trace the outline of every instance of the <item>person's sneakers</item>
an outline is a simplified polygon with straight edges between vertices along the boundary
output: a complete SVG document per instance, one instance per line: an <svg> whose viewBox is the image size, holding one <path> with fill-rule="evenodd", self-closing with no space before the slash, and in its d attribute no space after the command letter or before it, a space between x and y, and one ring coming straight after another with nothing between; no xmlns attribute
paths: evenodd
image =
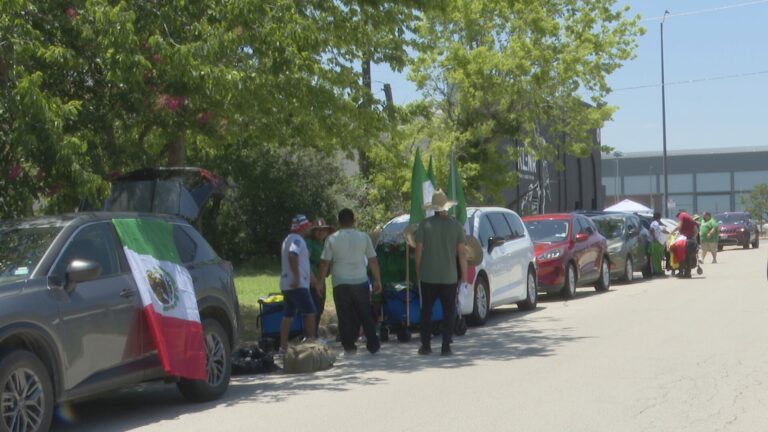
<svg viewBox="0 0 768 432"><path fill-rule="evenodd" d="M451 356L453 353L450 347L450 345L443 345L441 349L441 356Z"/></svg>
<svg viewBox="0 0 768 432"><path fill-rule="evenodd" d="M354 346L350 348L344 348L344 351L345 355L355 355L357 352L357 348L358 347Z"/></svg>
<svg viewBox="0 0 768 432"><path fill-rule="evenodd" d="M419 348L418 353L420 355L430 355L432 352L431 347L424 345L423 345Z"/></svg>

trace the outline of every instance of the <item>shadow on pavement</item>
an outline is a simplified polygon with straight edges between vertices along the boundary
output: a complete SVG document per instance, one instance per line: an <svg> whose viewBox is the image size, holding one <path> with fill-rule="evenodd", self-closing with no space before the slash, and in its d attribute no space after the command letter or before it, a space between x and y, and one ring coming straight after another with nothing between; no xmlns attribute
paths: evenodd
<svg viewBox="0 0 768 432"><path fill-rule="evenodd" d="M175 419L185 415L223 406L234 406L245 403L275 403L309 392L340 392L353 390L361 386L369 386L386 383L388 374L412 374L423 370L467 367L490 361L512 361L516 359L555 356L559 347L586 338L574 336L574 329L560 324L558 320L538 315L537 311L521 312L514 306L493 309L486 327L471 327L465 336L454 336L453 356L443 357L439 356L440 336L432 336L434 353L430 356L420 356L416 354L419 345L417 333L410 343L391 342L383 344L380 353L371 355L361 348L357 355L339 358L332 369L314 374L298 375L271 374L235 377L228 391L220 401L202 404L191 404L184 401L173 385L152 383L126 389L101 398L60 407L53 431L123 431ZM577 299L592 296L595 292L577 292ZM334 349L339 352L340 344L333 344Z"/></svg>

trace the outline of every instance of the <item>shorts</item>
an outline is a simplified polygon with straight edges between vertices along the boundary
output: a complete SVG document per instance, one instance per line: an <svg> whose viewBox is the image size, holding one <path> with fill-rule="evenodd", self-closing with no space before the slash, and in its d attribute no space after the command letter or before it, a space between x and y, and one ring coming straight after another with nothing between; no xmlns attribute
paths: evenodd
<svg viewBox="0 0 768 432"><path fill-rule="evenodd" d="M716 242L702 242L700 245L703 254L708 252L714 254L716 254L718 250L718 243Z"/></svg>
<svg viewBox="0 0 768 432"><path fill-rule="evenodd" d="M287 318L293 318L297 311L303 315L315 314L317 311L309 289L307 288L299 288L283 291L282 293L284 297L284 303L283 316Z"/></svg>

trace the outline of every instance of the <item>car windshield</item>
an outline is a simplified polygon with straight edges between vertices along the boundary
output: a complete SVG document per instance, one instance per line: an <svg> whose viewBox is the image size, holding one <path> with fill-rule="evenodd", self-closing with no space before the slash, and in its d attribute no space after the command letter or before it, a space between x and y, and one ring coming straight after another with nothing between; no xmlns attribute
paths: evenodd
<svg viewBox="0 0 768 432"><path fill-rule="evenodd" d="M569 226L569 222L564 220L530 220L524 222L526 227L534 242L541 243L552 243L565 241L568 237Z"/></svg>
<svg viewBox="0 0 768 432"><path fill-rule="evenodd" d="M721 224L747 224L747 216L743 214L720 214L715 216L715 219Z"/></svg>
<svg viewBox="0 0 768 432"><path fill-rule="evenodd" d="M608 240L622 237L624 233L624 219L619 217L602 216L604 217L596 217L591 219L597 227L599 232Z"/></svg>
<svg viewBox="0 0 768 432"><path fill-rule="evenodd" d="M25 279L35 268L52 242L61 229L61 226L38 226L21 223L17 224L9 223L0 225L0 242L3 246L0 250L0 284Z"/></svg>
<svg viewBox="0 0 768 432"><path fill-rule="evenodd" d="M380 234L378 242L380 244L396 244L404 241L403 231L407 226L409 222L409 218L399 218L386 224Z"/></svg>

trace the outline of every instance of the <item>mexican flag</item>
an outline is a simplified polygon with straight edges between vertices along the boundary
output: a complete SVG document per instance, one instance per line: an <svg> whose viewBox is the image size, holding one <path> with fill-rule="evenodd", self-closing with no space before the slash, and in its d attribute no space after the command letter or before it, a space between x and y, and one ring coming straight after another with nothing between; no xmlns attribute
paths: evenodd
<svg viewBox="0 0 768 432"><path fill-rule="evenodd" d="M432 196L435 190L433 183L430 181L422 163L419 148L417 148L414 160L411 183L411 201L410 224L416 224L422 221L425 217L424 204L431 202Z"/></svg>
<svg viewBox="0 0 768 432"><path fill-rule="evenodd" d="M449 181L447 195L449 200L456 201L458 204L449 210L449 215L455 217L460 224L465 225L467 218L466 205L461 178L459 174L454 155L451 154L450 164Z"/></svg>
<svg viewBox="0 0 768 432"><path fill-rule="evenodd" d="M139 290L145 314L151 334L165 372L169 375L198 380L207 380L206 356L204 346L204 335L197 305L192 279L188 271L182 264L173 239L172 224L161 220L143 219L113 219L113 223L123 246L126 257Z"/></svg>

